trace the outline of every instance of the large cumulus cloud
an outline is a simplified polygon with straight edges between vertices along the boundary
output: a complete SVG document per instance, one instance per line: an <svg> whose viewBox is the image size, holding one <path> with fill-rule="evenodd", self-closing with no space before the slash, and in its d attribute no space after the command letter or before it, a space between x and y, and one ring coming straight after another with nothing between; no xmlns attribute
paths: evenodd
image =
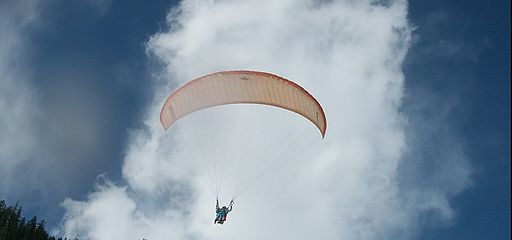
<svg viewBox="0 0 512 240"><path fill-rule="evenodd" d="M456 175L446 172L437 172L440 184L450 187L417 193L414 186L402 184L398 168L403 162L412 161L405 152L414 147L407 139L407 117L399 111L404 92L404 78L401 67L410 45L412 27L407 18L407 1L380 2L376 1L219 1L190 0L183 2L169 13L167 20L170 29L155 34L147 44L148 53L163 63L161 71L155 74L159 85L156 89L154 103L147 109L144 129L134 130L123 166L123 176L129 185L121 187L108 183L101 184L85 201L66 200L64 207L68 210L62 228L67 236L78 236L82 239L142 238L155 239L307 239L409 239L417 233L416 225L420 215L427 211L438 212L441 219L451 219L452 211L447 200L466 186L467 169ZM326 111L329 125L326 140L310 144L307 153L294 156L293 163L272 170L238 201L228 223L220 228L212 224L212 198L207 187L193 171L185 171L188 157L183 150L191 140L186 131L196 131L201 125L210 130L218 127L218 122L195 119L197 127L180 125L171 132L164 132L159 124L159 111L167 94L185 81L210 72L229 69L251 69L273 72L294 80L314 94ZM196 145L215 147L214 135L195 135ZM254 146L258 144L237 131L223 131L228 137ZM438 156L447 159L460 158L458 154ZM246 124L258 124L257 119L243 119ZM220 115L221 122L232 121ZM295 152L293 144L286 151ZM309 125L298 125L301 131Z"/></svg>

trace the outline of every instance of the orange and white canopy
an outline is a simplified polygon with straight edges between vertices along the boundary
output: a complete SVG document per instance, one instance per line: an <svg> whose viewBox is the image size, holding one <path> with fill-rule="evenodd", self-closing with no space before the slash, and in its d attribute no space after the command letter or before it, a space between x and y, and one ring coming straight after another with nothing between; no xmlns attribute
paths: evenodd
<svg viewBox="0 0 512 240"><path fill-rule="evenodd" d="M221 105L241 103L263 104L273 106L292 111L303 116L313 123L320 131L323 137L325 136L327 124L325 114L319 102L310 94L299 85L282 77L269 73L255 71L241 70L234 71L225 71L213 73L193 80L187 83L178 89L168 97L162 108L160 116L160 120L165 130L169 128L174 122L190 113L209 107Z"/></svg>

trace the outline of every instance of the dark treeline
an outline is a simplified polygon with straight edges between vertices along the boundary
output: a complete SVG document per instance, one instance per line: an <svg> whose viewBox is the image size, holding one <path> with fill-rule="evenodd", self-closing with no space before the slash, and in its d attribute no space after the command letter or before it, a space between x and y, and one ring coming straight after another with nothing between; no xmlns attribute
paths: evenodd
<svg viewBox="0 0 512 240"><path fill-rule="evenodd" d="M17 203L14 207L12 206L7 206L4 200L0 200L0 240L69 240L66 238L56 238L48 234L45 229L45 221L43 220L38 221L37 217L35 216L28 220L24 217L21 216L21 212L22 208Z"/></svg>

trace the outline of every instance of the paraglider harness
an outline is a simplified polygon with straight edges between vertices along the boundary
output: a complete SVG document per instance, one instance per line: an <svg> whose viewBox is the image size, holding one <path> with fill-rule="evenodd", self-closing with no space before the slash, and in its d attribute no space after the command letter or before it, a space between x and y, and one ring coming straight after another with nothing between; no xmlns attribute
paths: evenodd
<svg viewBox="0 0 512 240"><path fill-rule="evenodd" d="M227 206L229 207L224 206L221 208L219 208L219 203L217 198L216 203L216 217L214 221L214 224L219 223L219 224L223 224L226 220L227 219L227 215L232 209L234 203L232 199L229 205Z"/></svg>

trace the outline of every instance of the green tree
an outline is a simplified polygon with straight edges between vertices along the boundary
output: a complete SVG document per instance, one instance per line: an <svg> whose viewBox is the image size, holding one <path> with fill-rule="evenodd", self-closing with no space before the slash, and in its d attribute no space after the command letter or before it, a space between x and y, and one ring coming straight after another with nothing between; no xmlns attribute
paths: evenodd
<svg viewBox="0 0 512 240"><path fill-rule="evenodd" d="M50 236L45 229L46 222L43 220L38 221L36 215L27 221L26 218L21 216L22 207L18 207L18 202L14 207L8 206L4 200L0 200L0 240L72 240L72 239L65 238L63 239L61 237L57 238ZM73 240L78 240L78 238L74 238Z"/></svg>

